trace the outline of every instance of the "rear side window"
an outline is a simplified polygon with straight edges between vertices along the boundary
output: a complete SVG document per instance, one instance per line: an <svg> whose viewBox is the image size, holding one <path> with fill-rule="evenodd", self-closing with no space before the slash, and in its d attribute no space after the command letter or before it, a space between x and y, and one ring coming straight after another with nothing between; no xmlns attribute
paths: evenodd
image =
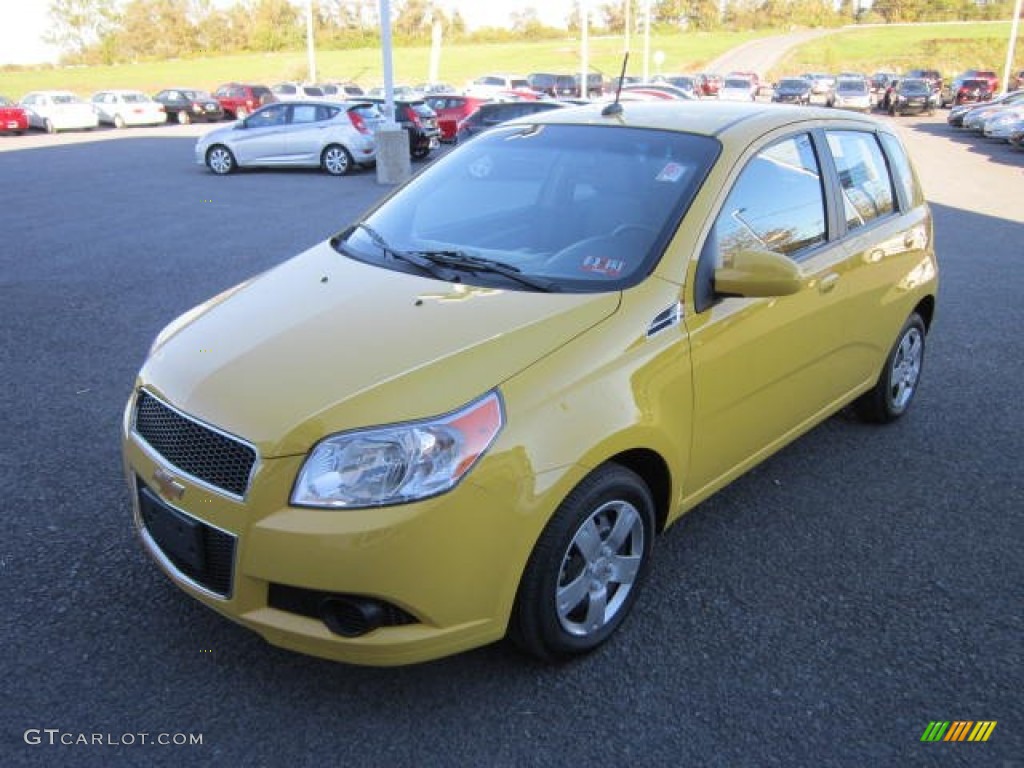
<svg viewBox="0 0 1024 768"><path fill-rule="evenodd" d="M728 197L715 225L720 261L729 264L732 256L743 250L770 250L798 258L802 252L825 241L827 237L824 198L819 164L809 135L803 134L778 142L764 149L748 163L741 173Z"/></svg>
<svg viewBox="0 0 1024 768"><path fill-rule="evenodd" d="M883 133L880 137L882 144L890 162L890 166L897 186L902 189L905 205L907 209L917 206L921 203L922 197L920 190L916 183L915 177L906 151L902 144L895 136Z"/></svg>
<svg viewBox="0 0 1024 768"><path fill-rule="evenodd" d="M874 134L860 131L826 131L830 151L834 159L842 190L847 228L852 230L864 225L877 218L890 214L895 210L893 186L883 154Z"/></svg>

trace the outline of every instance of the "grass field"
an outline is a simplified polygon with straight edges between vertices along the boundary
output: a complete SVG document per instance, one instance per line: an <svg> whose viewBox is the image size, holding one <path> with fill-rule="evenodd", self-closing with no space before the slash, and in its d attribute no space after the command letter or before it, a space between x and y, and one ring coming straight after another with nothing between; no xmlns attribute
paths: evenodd
<svg viewBox="0 0 1024 768"><path fill-rule="evenodd" d="M794 49L774 70L765 74L771 79L796 72L853 70L868 73L881 69L900 71L915 67L936 68L949 77L970 67L994 69L1002 76L1009 30L1009 22L879 27L839 31ZM234 79L271 84L284 80L306 79L306 52L297 52L228 56L98 67L52 68L0 72L0 93L16 100L33 89L58 88L72 90L85 97L98 90L117 87L136 88L151 93L174 84L211 89ZM575 71L579 66L578 44L572 39L528 43L454 45L443 48L439 78L457 87L486 72ZM776 33L763 31L742 33L688 33L652 36L650 51L664 54L661 73L697 72L718 55L746 41ZM382 63L379 48L317 51L317 73L320 80L355 80L367 88L382 83ZM394 62L396 82L414 84L427 79L429 52L427 47L396 48ZM598 37L590 39L590 67L609 76L619 73L623 43L620 37ZM634 38L629 73L642 73L640 40ZM1018 46L1015 69L1024 68L1024 46Z"/></svg>
<svg viewBox="0 0 1024 768"><path fill-rule="evenodd" d="M84 96L105 88L137 88L150 93L175 84L211 89L231 79L271 84L284 80L306 80L307 67L305 51L283 53L240 55L98 67L41 69L0 72L0 93L17 100L29 91L48 88L68 89ZM439 79L461 88L468 80L489 72L529 73L535 71L571 72L579 68L578 43L572 39L533 43L454 45L442 49ZM758 37L760 33L688 34L651 37L651 51L665 54L661 70L666 73L697 71L707 62L735 46ZM382 84L382 54L376 47L344 50L317 50L317 75L319 80L354 80L366 87ZM413 84L427 80L429 47L395 49L394 66L396 82ZM621 67L623 42L621 37L601 37L590 39L590 67L609 76L617 75ZM643 69L639 40L635 38L628 71L639 75Z"/></svg>
<svg viewBox="0 0 1024 768"><path fill-rule="evenodd" d="M791 51L769 75L774 77L809 71L835 72L842 70L860 71L868 74L880 70L902 72L914 68L935 68L948 78L970 68L995 70L1002 78L1010 30L1009 22L978 22L966 24L940 24L920 26L897 26L844 30L811 42ZM1024 68L1024 44L1017 43L1015 69Z"/></svg>

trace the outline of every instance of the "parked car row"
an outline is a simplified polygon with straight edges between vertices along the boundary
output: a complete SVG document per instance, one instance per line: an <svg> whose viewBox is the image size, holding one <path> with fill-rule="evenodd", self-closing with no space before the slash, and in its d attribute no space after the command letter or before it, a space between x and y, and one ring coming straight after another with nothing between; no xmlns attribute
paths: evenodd
<svg viewBox="0 0 1024 768"><path fill-rule="evenodd" d="M975 132L987 138L1007 141L1018 147L1022 145L1024 130L1024 90L1018 89L981 104L967 104L955 106L951 109L947 117L947 123L952 127Z"/></svg>

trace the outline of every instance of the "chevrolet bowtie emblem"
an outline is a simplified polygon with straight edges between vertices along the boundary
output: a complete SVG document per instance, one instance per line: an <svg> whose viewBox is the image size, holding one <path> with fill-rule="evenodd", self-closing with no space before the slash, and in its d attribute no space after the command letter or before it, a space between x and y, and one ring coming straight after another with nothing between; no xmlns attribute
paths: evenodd
<svg viewBox="0 0 1024 768"><path fill-rule="evenodd" d="M185 490L185 486L174 478L171 474L158 467L153 474L153 479L160 491L161 495L170 500L180 500L184 494Z"/></svg>

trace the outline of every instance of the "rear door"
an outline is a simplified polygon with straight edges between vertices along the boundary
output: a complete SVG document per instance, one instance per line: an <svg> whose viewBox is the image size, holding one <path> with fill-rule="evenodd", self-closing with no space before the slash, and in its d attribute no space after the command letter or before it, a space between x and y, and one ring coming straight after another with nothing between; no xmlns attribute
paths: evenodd
<svg viewBox="0 0 1024 768"><path fill-rule="evenodd" d="M838 183L837 197L841 200L841 226L846 256L843 269L844 295L848 298L843 308L843 351L837 358L837 373L851 390L875 383L891 345L910 311L898 287L913 288L913 280L931 279L930 241L931 237L931 220L902 145L893 135L856 127L824 131Z"/></svg>
<svg viewBox="0 0 1024 768"><path fill-rule="evenodd" d="M330 119L339 112L339 108L310 104L293 104L290 108L290 122L287 132L289 156L294 163L306 165L319 165L322 148L334 141L345 144L341 136L333 135L338 133L338 123Z"/></svg>

